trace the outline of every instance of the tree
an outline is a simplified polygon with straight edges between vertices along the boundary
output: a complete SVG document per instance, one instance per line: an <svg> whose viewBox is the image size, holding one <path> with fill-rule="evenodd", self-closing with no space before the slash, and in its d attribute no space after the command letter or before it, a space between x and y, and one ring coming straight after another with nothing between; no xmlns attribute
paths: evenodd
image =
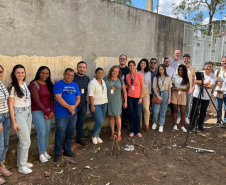
<svg viewBox="0 0 226 185"><path fill-rule="evenodd" d="M171 12L175 15L180 16L178 15L183 15L185 19L189 20L190 21L195 21L195 19L199 16L200 16L200 9L203 8L207 8L207 9L209 13L209 23L208 30L207 34L210 35L212 26L210 25L215 14L221 7L224 8L226 1L226 0L184 0ZM197 13L198 11L199 13Z"/></svg>
<svg viewBox="0 0 226 185"><path fill-rule="evenodd" d="M119 3L126 4L132 6L132 0L109 0L107 1L111 1Z"/></svg>

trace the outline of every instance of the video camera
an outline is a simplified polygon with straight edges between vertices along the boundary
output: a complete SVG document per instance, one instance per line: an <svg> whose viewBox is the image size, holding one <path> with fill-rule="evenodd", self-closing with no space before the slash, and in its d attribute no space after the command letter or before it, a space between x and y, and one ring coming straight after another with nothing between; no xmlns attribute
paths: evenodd
<svg viewBox="0 0 226 185"><path fill-rule="evenodd" d="M202 72L196 72L196 80L199 80L204 81L204 73Z"/></svg>

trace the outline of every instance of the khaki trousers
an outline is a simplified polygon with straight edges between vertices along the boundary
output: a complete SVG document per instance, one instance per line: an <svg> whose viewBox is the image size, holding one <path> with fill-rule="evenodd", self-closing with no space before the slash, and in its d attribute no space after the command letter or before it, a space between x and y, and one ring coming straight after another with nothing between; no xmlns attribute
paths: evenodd
<svg viewBox="0 0 226 185"><path fill-rule="evenodd" d="M144 123L145 125L149 125L150 113L149 109L150 103L150 93L148 88L144 88L144 96L142 102L142 108L144 115ZM142 126L142 119L143 115L142 117L142 111L141 113L140 122Z"/></svg>

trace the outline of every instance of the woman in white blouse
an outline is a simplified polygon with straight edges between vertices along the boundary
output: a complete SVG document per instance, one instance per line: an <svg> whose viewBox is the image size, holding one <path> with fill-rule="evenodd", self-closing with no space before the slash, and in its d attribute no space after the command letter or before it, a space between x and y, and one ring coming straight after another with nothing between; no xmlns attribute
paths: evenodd
<svg viewBox="0 0 226 185"><path fill-rule="evenodd" d="M92 115L96 123L95 123L94 127L92 140L93 144L103 143L103 141L99 136L99 135L103 121L105 115L107 110L107 105L108 101L107 96L107 90L105 82L103 79L104 75L104 70L101 68L97 68L95 71L96 77L91 80L88 85L88 94L90 103L89 107Z"/></svg>
<svg viewBox="0 0 226 185"><path fill-rule="evenodd" d="M0 81L0 172L3 176L10 176L12 173L6 168L4 164L6 156L6 154L8 150L9 139L10 129L10 120L8 108L8 104L7 102L9 95L8 91L6 89L4 84ZM0 80L3 78L4 69L0 64ZM2 184L6 181L0 178L0 184Z"/></svg>
<svg viewBox="0 0 226 185"><path fill-rule="evenodd" d="M149 109L150 103L151 83L151 74L149 70L149 63L147 59L143 58L144 59L141 59L137 66L137 68L138 72L142 74L144 78L144 92L142 108L143 109L144 117L145 131L148 132L149 130L149 125L150 113ZM142 113L141 115L141 119L140 124L141 122L141 129L142 127Z"/></svg>
<svg viewBox="0 0 226 185"><path fill-rule="evenodd" d="M27 162L28 158L28 154L30 145L31 144L30 137L32 119L31 110L31 100L30 93L25 82L24 83L26 74L24 66L17 64L13 69L11 76L12 81L8 88L9 92L9 107L11 120L13 128L17 135L19 140L18 144L17 155L17 160L18 172L22 173L23 174L28 174L32 172L30 168L34 165L32 164Z"/></svg>

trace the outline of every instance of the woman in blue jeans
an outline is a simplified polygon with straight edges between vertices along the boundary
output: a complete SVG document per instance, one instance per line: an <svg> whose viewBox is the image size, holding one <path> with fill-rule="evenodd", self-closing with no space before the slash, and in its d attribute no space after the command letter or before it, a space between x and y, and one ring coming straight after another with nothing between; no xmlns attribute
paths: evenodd
<svg viewBox="0 0 226 185"><path fill-rule="evenodd" d="M172 78L167 75L165 66L162 64L161 63L158 67L158 69L155 79L154 77L153 86L154 96L158 96L157 97L161 102L161 104L157 104L153 103L152 105L153 113L153 122L152 129L155 130L157 126L158 117L159 111L160 113L159 128L158 132L163 132L163 128L165 121L165 116L168 104L170 103L171 99L171 90L172 84L171 79Z"/></svg>
<svg viewBox="0 0 226 185"><path fill-rule="evenodd" d="M50 156L47 152L47 149L49 140L51 125L52 118L54 115L54 107L53 88L53 84L51 80L51 75L50 70L49 68L45 66L41 66L38 70L36 74L35 79L31 82L29 86L31 95L32 107L31 105L33 122L36 128L37 132L37 133L39 156L40 161L43 163L47 162L51 157Z"/></svg>
<svg viewBox="0 0 226 185"><path fill-rule="evenodd" d="M22 173L23 174L28 174L32 172L30 168L34 165L32 164L27 162L28 158L29 149L31 142L30 138L31 128L32 119L31 110L31 103L30 92L25 82L24 83L26 74L24 66L23 66L19 64L15 66L14 67L11 76L12 81L8 88L9 94L9 108L12 125L13 130L15 131L19 139L17 151L17 160L18 172Z"/></svg>
<svg viewBox="0 0 226 185"><path fill-rule="evenodd" d="M93 144L103 143L102 139L99 136L99 135L103 121L105 115L107 110L107 105L108 101L107 96L107 90L105 82L103 79L104 75L104 70L101 68L97 68L95 71L96 77L91 80L88 85L88 94L90 103L89 107L92 115L96 123L95 122L92 139Z"/></svg>
<svg viewBox="0 0 226 185"><path fill-rule="evenodd" d="M4 84L0 81L0 172L3 176L10 176L12 173L9 171L7 169L4 164L6 156L6 154L8 150L9 139L10 129L10 120L8 106L7 101L9 97L9 94ZM0 80L3 78L4 69L0 64ZM6 181L0 178L0 184L2 184Z"/></svg>

